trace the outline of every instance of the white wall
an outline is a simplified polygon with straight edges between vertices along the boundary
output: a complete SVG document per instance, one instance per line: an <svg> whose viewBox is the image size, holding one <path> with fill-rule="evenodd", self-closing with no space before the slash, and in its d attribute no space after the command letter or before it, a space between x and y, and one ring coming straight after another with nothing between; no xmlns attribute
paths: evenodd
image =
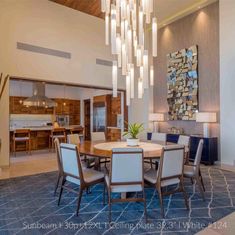
<svg viewBox="0 0 235 235"><path fill-rule="evenodd" d="M99 65L96 65L96 58L108 60L112 60L110 48L105 46L104 31L104 20L86 14L47 0L0 0L0 30L1 34L0 41L0 51L1 71L12 75L45 80L64 81L78 84L82 84L111 87L112 83L111 74L111 67ZM73 55L71 59L66 59L53 56L40 54L16 49L16 42L21 42L43 47L69 52ZM119 79L120 83L120 87L124 88L124 79Z"/></svg>
<svg viewBox="0 0 235 235"><path fill-rule="evenodd" d="M235 68L234 64L235 60L235 32L234 28L235 22L235 0L220 0L220 64L220 113L221 141L221 163L228 165L235 165L235 102L235 98L234 94L235 88Z"/></svg>

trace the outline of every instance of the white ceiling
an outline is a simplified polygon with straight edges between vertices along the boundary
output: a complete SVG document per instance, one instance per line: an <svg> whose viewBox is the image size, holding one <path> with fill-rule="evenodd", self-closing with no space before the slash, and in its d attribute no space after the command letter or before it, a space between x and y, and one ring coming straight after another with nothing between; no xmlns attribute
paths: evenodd
<svg viewBox="0 0 235 235"><path fill-rule="evenodd" d="M155 4L156 12L158 20L160 27L164 25L164 24L168 24L191 13L199 9L200 8L212 3L213 2L218 1L216 0L155 0Z"/></svg>

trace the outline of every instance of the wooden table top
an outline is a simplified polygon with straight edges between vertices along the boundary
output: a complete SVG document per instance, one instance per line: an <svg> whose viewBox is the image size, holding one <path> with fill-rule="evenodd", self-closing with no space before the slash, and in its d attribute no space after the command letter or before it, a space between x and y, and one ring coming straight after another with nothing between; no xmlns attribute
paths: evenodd
<svg viewBox="0 0 235 235"><path fill-rule="evenodd" d="M101 157L110 158L112 154L112 148L123 147L130 148L132 148L128 146L127 147L126 142L107 142L109 141L103 142L97 142L85 141L77 145L79 149L80 154L85 155L87 155L97 157ZM165 146L159 143L145 142L140 142L139 146L136 147L141 148L142 148L144 152L144 158L160 158L162 151L162 147Z"/></svg>

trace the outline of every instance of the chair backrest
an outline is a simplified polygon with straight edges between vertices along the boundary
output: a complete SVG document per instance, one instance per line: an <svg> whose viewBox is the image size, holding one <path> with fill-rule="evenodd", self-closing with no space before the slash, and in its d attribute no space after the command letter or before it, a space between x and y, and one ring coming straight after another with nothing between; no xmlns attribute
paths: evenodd
<svg viewBox="0 0 235 235"><path fill-rule="evenodd" d="M80 143L80 141L79 134L70 134L68 135L67 136L67 141L69 144L73 144L76 145Z"/></svg>
<svg viewBox="0 0 235 235"><path fill-rule="evenodd" d="M77 133L82 134L83 132L83 127L75 127L70 130L71 134L77 134L75 133L79 134Z"/></svg>
<svg viewBox="0 0 235 235"><path fill-rule="evenodd" d="M181 176L182 176L183 172L184 154L184 152L185 146L181 145L170 145L165 147L164 146L160 162L159 170L159 174L158 175L160 181L160 179L169 178L175 178Z"/></svg>
<svg viewBox="0 0 235 235"><path fill-rule="evenodd" d="M58 167L59 172L62 172L61 158L60 143L58 138L55 138L54 142L56 154Z"/></svg>
<svg viewBox="0 0 235 235"><path fill-rule="evenodd" d="M162 133L154 132L156 133L152 133L152 137L151 140L154 141L160 141L166 143L167 137L166 133Z"/></svg>
<svg viewBox="0 0 235 235"><path fill-rule="evenodd" d="M196 155L194 161L194 165L196 166L196 170L198 173L200 166L200 162L201 160L203 147L204 141L203 139L200 139L197 149Z"/></svg>
<svg viewBox="0 0 235 235"><path fill-rule="evenodd" d="M110 176L110 184L114 183L119 184L121 185L126 183L135 184L142 184L143 182L143 150L140 148L116 148L112 149L111 167Z"/></svg>
<svg viewBox="0 0 235 235"><path fill-rule="evenodd" d="M19 136L26 137L30 137L30 129L16 129L14 132L14 137Z"/></svg>
<svg viewBox="0 0 235 235"><path fill-rule="evenodd" d="M82 184L84 182L82 168L80 157L78 150L76 145L64 143L62 143L61 145L60 143L61 157L62 167L63 173L64 175L69 176L73 178L79 179Z"/></svg>
<svg viewBox="0 0 235 235"><path fill-rule="evenodd" d="M105 133L103 132L91 132L91 141L95 142L96 141L105 141L106 140Z"/></svg>
<svg viewBox="0 0 235 235"><path fill-rule="evenodd" d="M189 147L190 140L190 136L180 135L177 143L180 145L185 145L183 146Z"/></svg>

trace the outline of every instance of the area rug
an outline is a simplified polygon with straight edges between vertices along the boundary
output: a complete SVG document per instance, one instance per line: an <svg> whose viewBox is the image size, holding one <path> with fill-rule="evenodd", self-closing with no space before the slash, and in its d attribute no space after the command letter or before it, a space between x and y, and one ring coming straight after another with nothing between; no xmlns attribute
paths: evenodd
<svg viewBox="0 0 235 235"><path fill-rule="evenodd" d="M53 192L56 179L56 172L42 174L5 180L0 180L0 235L7 235L17 234L28 235L35 235L48 234L52 235L83 234L177 234L194 234L223 217L235 211L235 173L230 172L210 167L202 167L202 173L206 190L205 194L206 200L202 201L197 185L192 185L190 180L185 179L185 186L189 199L190 210L186 210L183 198L181 192L171 196L164 197L165 219L160 216L160 208L157 191L151 188L146 188L148 220L147 225L145 222L142 203L117 203L112 206L112 225L110 226L108 222L108 206L103 204L103 184L94 186L89 194L84 193L81 204L80 213L78 217L75 214L77 202L76 194L64 191L60 206L57 206L58 195L54 197ZM215 224L212 226L217 226L226 227L226 224Z"/></svg>

